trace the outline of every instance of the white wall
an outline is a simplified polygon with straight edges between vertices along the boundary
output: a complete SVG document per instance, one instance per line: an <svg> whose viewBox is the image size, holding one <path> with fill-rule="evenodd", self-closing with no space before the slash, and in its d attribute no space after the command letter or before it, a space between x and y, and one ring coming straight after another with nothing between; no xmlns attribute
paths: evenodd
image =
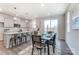
<svg viewBox="0 0 79 59"><path fill-rule="evenodd" d="M36 21L36 26L40 28L40 33L44 32L44 19L42 18L37 18Z"/></svg>
<svg viewBox="0 0 79 59"><path fill-rule="evenodd" d="M65 21L64 15L63 14L62 16L60 16L56 19L58 19L58 39L66 40L65 39L65 23L64 25Z"/></svg>
<svg viewBox="0 0 79 59"><path fill-rule="evenodd" d="M74 54L79 54L79 30L73 30L72 27L72 18L75 16L79 15L79 4L73 4L70 6L70 10L68 10L70 13L70 32L67 32L67 26L68 28L67 23L67 17L66 19L66 25L65 23L66 27L66 41L69 47L73 53ZM67 14L65 15L67 16ZM71 7L72 7L72 8L71 9Z"/></svg>

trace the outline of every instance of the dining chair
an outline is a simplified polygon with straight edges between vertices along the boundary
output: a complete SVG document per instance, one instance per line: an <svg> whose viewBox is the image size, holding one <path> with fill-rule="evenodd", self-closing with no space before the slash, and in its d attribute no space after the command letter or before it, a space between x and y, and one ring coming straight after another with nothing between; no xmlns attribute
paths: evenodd
<svg viewBox="0 0 79 59"><path fill-rule="evenodd" d="M32 54L33 56L34 48L37 48L35 49L40 50L40 54L42 54L42 50L44 46L44 45L41 40L41 36L36 35L32 35Z"/></svg>
<svg viewBox="0 0 79 59"><path fill-rule="evenodd" d="M49 41L49 45L52 45L53 49L53 53L55 53L55 49L56 43L56 33L51 37L53 38Z"/></svg>
<svg viewBox="0 0 79 59"><path fill-rule="evenodd" d="M34 31L34 35L38 35L38 31Z"/></svg>

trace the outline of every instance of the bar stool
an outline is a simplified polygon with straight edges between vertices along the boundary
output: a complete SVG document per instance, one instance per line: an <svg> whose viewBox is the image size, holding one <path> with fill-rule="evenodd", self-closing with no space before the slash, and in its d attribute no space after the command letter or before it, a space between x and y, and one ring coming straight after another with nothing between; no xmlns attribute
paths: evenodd
<svg viewBox="0 0 79 59"><path fill-rule="evenodd" d="M22 43L22 39L21 34L16 34L16 45L20 45Z"/></svg>
<svg viewBox="0 0 79 59"><path fill-rule="evenodd" d="M27 42L27 37L26 33L22 33L22 40L23 44L25 42Z"/></svg>
<svg viewBox="0 0 79 59"><path fill-rule="evenodd" d="M24 33L25 41L26 43L27 41L27 33Z"/></svg>
<svg viewBox="0 0 79 59"><path fill-rule="evenodd" d="M9 48L14 48L12 47L16 46L16 37L15 39L14 34L10 39L9 44Z"/></svg>
<svg viewBox="0 0 79 59"><path fill-rule="evenodd" d="M25 34L21 33L22 41L23 44L24 42L24 35Z"/></svg>

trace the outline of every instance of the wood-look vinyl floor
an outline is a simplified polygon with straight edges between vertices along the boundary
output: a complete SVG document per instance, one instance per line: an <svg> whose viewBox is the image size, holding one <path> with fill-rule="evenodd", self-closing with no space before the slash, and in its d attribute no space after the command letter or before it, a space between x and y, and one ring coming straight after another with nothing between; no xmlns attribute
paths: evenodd
<svg viewBox="0 0 79 59"><path fill-rule="evenodd" d="M5 48L3 41L0 41L0 55L31 55L32 49L32 45L31 40L29 41L28 42L16 47L7 49L8 48ZM73 55L69 48L65 42L66 41L61 40L57 40L56 42L56 46L55 53L53 54L52 46L50 46L50 55L69 55ZM39 52L36 48L34 54L35 55L39 55ZM47 55L47 49L46 52L45 54L43 49L42 51L42 55Z"/></svg>

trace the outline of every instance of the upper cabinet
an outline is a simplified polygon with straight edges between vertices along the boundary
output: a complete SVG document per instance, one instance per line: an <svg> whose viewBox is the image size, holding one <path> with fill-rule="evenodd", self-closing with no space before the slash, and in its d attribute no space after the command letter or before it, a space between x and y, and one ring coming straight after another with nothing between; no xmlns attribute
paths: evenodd
<svg viewBox="0 0 79 59"><path fill-rule="evenodd" d="M14 19L13 16L2 14L0 14L0 22L4 23L4 27L14 27L14 24L19 24L21 28L22 27L26 27L27 26L25 20L23 19L18 18Z"/></svg>
<svg viewBox="0 0 79 59"><path fill-rule="evenodd" d="M4 26L5 27L13 27L14 25L14 23L12 19L5 19Z"/></svg>
<svg viewBox="0 0 79 59"><path fill-rule="evenodd" d="M4 23L4 27L13 27L13 22L14 24L13 20L13 17L9 15L4 14L0 14L0 22L3 23Z"/></svg>
<svg viewBox="0 0 79 59"><path fill-rule="evenodd" d="M20 24L20 19L16 18L18 19L12 21L14 21L14 24Z"/></svg>
<svg viewBox="0 0 79 59"><path fill-rule="evenodd" d="M21 23L21 27L26 27L26 22L23 20L21 20L20 25Z"/></svg>
<svg viewBox="0 0 79 59"><path fill-rule="evenodd" d="M4 17L2 16L0 16L0 22L4 22Z"/></svg>
<svg viewBox="0 0 79 59"><path fill-rule="evenodd" d="M15 21L14 19L14 24L19 24L21 28L22 27L26 27L26 23L25 20L17 18L16 19Z"/></svg>

